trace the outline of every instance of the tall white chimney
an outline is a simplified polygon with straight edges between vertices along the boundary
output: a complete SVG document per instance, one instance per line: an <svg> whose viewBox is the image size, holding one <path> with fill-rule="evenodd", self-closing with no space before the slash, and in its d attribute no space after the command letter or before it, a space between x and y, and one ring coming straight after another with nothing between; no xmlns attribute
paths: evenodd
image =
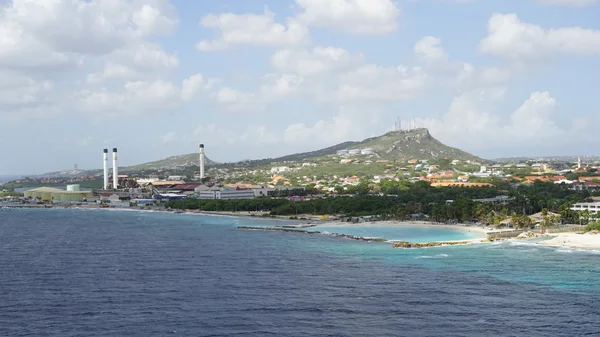
<svg viewBox="0 0 600 337"><path fill-rule="evenodd" d="M108 149L104 149L103 152L104 167L103 165L104 173L104 180L103 189L106 190L108 189L108 177L109 179L108 170Z"/></svg>
<svg viewBox="0 0 600 337"><path fill-rule="evenodd" d="M117 189L118 187L118 174L117 155L117 148L113 148L113 189Z"/></svg>
<svg viewBox="0 0 600 337"><path fill-rule="evenodd" d="M204 144L200 144L199 146L200 166L200 179L204 179L205 175L204 175L205 157L204 148Z"/></svg>

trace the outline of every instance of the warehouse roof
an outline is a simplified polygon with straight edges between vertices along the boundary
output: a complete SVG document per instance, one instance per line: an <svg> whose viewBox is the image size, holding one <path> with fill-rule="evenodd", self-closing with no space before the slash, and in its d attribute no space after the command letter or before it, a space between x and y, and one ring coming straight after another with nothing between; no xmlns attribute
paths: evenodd
<svg viewBox="0 0 600 337"><path fill-rule="evenodd" d="M26 192L41 192L50 193L59 192L63 192L64 190L48 187L38 187L40 188L36 188L25 191Z"/></svg>

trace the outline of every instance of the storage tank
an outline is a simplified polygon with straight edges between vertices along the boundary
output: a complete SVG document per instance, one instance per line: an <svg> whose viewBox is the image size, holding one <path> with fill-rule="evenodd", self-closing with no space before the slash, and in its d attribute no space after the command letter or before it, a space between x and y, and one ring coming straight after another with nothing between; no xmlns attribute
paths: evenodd
<svg viewBox="0 0 600 337"><path fill-rule="evenodd" d="M78 184L73 184L71 185L67 185L67 191L73 192L80 191L80 185Z"/></svg>
<svg viewBox="0 0 600 337"><path fill-rule="evenodd" d="M359 149L353 149L349 151L349 154L352 155L357 155L361 153L361 150Z"/></svg>
<svg viewBox="0 0 600 337"><path fill-rule="evenodd" d="M346 155L350 152L348 150L344 149L343 150L339 150L337 151L337 155Z"/></svg>
<svg viewBox="0 0 600 337"><path fill-rule="evenodd" d="M375 150L371 148L366 148L361 150L361 154L366 155L374 154L375 152Z"/></svg>

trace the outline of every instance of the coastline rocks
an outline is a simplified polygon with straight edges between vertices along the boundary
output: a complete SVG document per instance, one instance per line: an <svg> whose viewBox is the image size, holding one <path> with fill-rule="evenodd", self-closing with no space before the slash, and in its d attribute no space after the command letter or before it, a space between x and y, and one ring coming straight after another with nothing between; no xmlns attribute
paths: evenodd
<svg viewBox="0 0 600 337"><path fill-rule="evenodd" d="M518 235L517 238L518 239L525 239L536 238L540 236L540 235L531 231L527 231L529 232L524 232Z"/></svg>
<svg viewBox="0 0 600 337"><path fill-rule="evenodd" d="M417 243L413 243L402 241L398 242L396 242L391 246L394 248L418 248L433 247L449 245L458 245L467 244L470 242L468 241L463 241L441 242L437 242Z"/></svg>
<svg viewBox="0 0 600 337"><path fill-rule="evenodd" d="M304 228L302 227L292 227L288 226L274 227L261 227L243 226L239 226L235 229L250 230L256 230L277 231L298 233L315 234L326 234L319 231L313 231L298 229L292 229L295 228ZM331 236L344 238L362 241L369 242L387 242L387 240L380 238L370 238L350 235L344 234L334 233L330 233ZM314 227L313 225L308 227Z"/></svg>
<svg viewBox="0 0 600 337"><path fill-rule="evenodd" d="M318 231L314 231L300 230L291 228L277 227L261 227L243 226L239 226L235 228L237 229L248 230L255 230L276 231L289 232L300 233L315 234L319 234L322 232Z"/></svg>

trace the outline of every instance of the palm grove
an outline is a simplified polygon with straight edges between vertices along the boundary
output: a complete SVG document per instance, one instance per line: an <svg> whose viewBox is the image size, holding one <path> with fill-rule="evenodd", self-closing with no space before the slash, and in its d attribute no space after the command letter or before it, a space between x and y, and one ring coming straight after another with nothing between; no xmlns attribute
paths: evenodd
<svg viewBox="0 0 600 337"><path fill-rule="evenodd" d="M533 223L528 215L541 212L543 217L542 226L549 226L560 223L575 223L586 224L595 218L590 214L573 212L570 208L575 203L590 200L593 194L586 190L581 191L571 190L568 185L537 181L530 185L512 185L500 180L494 182L492 187L432 187L429 183L422 181L412 183L405 181L384 180L376 186L365 183L349 187L341 194L301 201L293 201L285 198L286 194L252 199L236 200L206 200L192 199L173 201L166 206L176 209L199 209L205 211L249 212L258 211L268 212L272 215L294 216L303 214L324 215L336 215L348 217L375 215L381 218L403 220L418 217L427 217L434 221L443 222L479 222L497 226L508 219L510 223L518 227L527 227ZM476 202L475 199L496 197L500 195L509 196L508 203L504 205ZM320 193L310 187L294 194L316 195Z"/></svg>

